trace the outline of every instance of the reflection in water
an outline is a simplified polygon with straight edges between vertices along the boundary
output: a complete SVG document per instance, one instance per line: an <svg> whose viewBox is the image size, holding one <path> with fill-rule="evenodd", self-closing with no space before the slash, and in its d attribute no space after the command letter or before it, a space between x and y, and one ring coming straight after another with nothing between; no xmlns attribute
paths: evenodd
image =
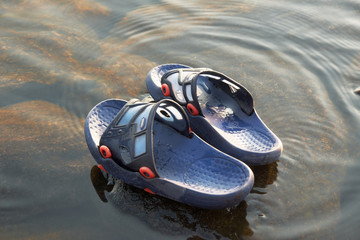
<svg viewBox="0 0 360 240"><path fill-rule="evenodd" d="M253 190L253 192L255 188L261 188L265 189L268 185L273 184L277 177L278 171L277 166L277 162L272 162L274 163L267 164L267 165L253 166L250 167L254 173L255 179Z"/></svg>
<svg viewBox="0 0 360 240"><path fill-rule="evenodd" d="M161 232L169 234L198 234L188 239L215 239L222 236L232 239L236 239L241 236L251 236L253 233L246 218L247 203L243 200L237 207L221 210L205 210L189 206L158 196L149 195L142 190L133 187L124 183L119 180L115 180L108 174L100 170L97 166L93 166L91 170L91 180L94 188L100 198L103 202L107 202L107 199L119 209L119 211L133 215L144 221L153 228ZM253 168L255 175L255 183L255 187L260 188L264 188L276 179L276 163L272 164ZM258 192L254 189L254 193Z"/></svg>
<svg viewBox="0 0 360 240"><path fill-rule="evenodd" d="M103 202L108 202L108 201L105 195L105 191L110 192L111 192L114 186L114 185L113 181L109 182L110 178L111 179L107 174L102 172L99 167L95 166L94 165L91 169L91 180L94 188L100 198Z"/></svg>
<svg viewBox="0 0 360 240"><path fill-rule="evenodd" d="M126 184L119 180L113 180L111 176L104 174L97 166L93 166L91 170L91 180L95 190L102 201L107 202L106 198L122 212L133 215L145 222L158 231L171 235L176 234L187 235L196 233L198 235L207 239L211 239L222 236L233 239L237 236L251 236L253 233L249 226L249 224L246 220L246 211L247 205L244 200L236 207L230 209L218 210L205 210L189 206L158 196L151 195L141 190ZM104 193L105 191L110 193L105 196ZM111 182L115 181L115 186Z"/></svg>

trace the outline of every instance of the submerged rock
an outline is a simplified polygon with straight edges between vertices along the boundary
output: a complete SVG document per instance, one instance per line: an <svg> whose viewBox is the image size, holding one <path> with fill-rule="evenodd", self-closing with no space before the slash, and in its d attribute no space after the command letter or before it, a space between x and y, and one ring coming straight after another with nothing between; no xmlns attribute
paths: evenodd
<svg viewBox="0 0 360 240"><path fill-rule="evenodd" d="M354 92L355 93L359 95L360 95L360 87L359 87L355 89Z"/></svg>

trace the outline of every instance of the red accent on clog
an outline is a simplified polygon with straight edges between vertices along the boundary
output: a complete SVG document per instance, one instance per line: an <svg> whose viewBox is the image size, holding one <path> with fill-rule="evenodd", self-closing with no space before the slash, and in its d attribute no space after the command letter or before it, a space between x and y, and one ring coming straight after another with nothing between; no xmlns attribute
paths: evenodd
<svg viewBox="0 0 360 240"><path fill-rule="evenodd" d="M161 89L163 95L167 97L170 96L170 89L168 85L166 84L162 84Z"/></svg>
<svg viewBox="0 0 360 240"><path fill-rule="evenodd" d="M147 188L146 188L143 190L151 194L156 195L154 192Z"/></svg>
<svg viewBox="0 0 360 240"><path fill-rule="evenodd" d="M103 145L101 146L100 146L99 150L101 155L102 155L103 158L111 158L112 155L110 150L107 146Z"/></svg>
<svg viewBox="0 0 360 240"><path fill-rule="evenodd" d="M148 179L151 179L155 177L155 175L151 169L147 167L141 167L139 170L140 174L144 177Z"/></svg>
<svg viewBox="0 0 360 240"><path fill-rule="evenodd" d="M199 112L195 106L193 104L189 103L187 104L187 108L190 113L195 116L199 114Z"/></svg>
<svg viewBox="0 0 360 240"><path fill-rule="evenodd" d="M103 171L107 173L107 172L104 167L103 167L100 163L97 167Z"/></svg>

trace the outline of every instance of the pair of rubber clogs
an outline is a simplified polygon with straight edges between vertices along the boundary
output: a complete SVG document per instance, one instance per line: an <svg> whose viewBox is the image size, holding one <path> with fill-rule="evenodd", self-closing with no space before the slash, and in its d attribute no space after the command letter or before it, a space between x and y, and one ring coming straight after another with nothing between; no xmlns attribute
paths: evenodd
<svg viewBox="0 0 360 240"><path fill-rule="evenodd" d="M101 168L116 178L151 193L156 194L197 207L215 209L230 207L238 204L251 191L254 181L254 176L248 165L266 164L278 160L282 151L282 143L261 120L254 109L252 96L245 88L227 76L209 69L196 69L177 64L165 64L153 68L148 74L146 81L147 87L154 101L146 102L135 99L128 101L113 99L105 100L94 107L87 116L85 126L85 135L89 150Z"/></svg>

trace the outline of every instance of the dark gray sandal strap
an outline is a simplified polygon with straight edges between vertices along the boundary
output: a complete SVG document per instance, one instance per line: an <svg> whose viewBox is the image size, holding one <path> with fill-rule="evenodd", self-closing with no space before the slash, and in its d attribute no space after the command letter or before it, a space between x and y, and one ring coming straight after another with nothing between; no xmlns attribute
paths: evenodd
<svg viewBox="0 0 360 240"><path fill-rule="evenodd" d="M161 81L162 84L167 84L170 92L169 95L175 100L182 105L187 107L188 111L193 115L202 115L201 107L200 107L197 94L197 82L200 76L201 77L207 76L210 82L215 86L222 89L225 93L235 99L238 104L244 113L250 116L254 110L254 104L253 99L249 91L244 87L229 77L219 72L214 71L210 69L199 68L199 69L186 68L184 69L175 69L168 72L162 76ZM178 80L177 82L181 87L182 94L184 98L184 101L180 101L176 95L181 93L174 93L172 86L173 82L168 79L171 75L177 73L178 73ZM188 73L184 78L184 72Z"/></svg>
<svg viewBox="0 0 360 240"><path fill-rule="evenodd" d="M150 169L154 176L158 176L153 156L153 125L155 120L172 127L185 136L189 136L189 121L187 115L179 104L172 100L165 99L155 103L144 103L137 100L130 101L121 109L112 122L108 126L100 140L100 149L103 145L111 151L111 158L122 167L132 171L140 171L144 169Z"/></svg>

